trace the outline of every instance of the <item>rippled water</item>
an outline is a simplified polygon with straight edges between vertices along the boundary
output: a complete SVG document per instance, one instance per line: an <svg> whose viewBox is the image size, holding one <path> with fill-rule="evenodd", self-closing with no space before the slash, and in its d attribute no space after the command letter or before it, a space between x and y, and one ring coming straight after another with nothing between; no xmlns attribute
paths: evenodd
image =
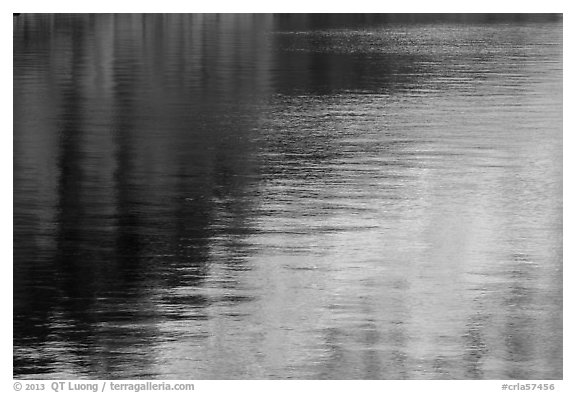
<svg viewBox="0 0 576 393"><path fill-rule="evenodd" d="M14 19L14 376L19 378L306 379L562 379L562 18L557 16L265 15L22 15Z"/></svg>

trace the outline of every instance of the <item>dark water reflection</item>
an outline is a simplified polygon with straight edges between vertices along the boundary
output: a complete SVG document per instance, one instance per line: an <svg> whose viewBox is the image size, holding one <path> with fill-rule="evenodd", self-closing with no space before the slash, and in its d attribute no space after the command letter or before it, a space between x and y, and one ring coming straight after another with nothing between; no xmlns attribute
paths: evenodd
<svg viewBox="0 0 576 393"><path fill-rule="evenodd" d="M562 20L559 16L509 15L315 15L22 15L14 20L14 376L20 378L144 378L219 379L227 378L366 379L562 379Z"/></svg>

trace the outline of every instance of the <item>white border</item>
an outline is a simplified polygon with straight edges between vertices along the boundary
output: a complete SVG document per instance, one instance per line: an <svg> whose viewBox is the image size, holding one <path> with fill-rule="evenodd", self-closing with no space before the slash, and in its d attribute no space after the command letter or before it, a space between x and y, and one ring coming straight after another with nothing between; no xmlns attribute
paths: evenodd
<svg viewBox="0 0 576 393"><path fill-rule="evenodd" d="M564 39L564 78L564 166L564 186L563 190L564 214L564 381L541 381L545 383L556 383L555 392L576 391L573 375L574 371L574 315L571 301L574 297L574 288L571 284L574 277L573 259L574 253L573 207L571 203L574 199L573 171L575 167L571 149L574 145L572 108L573 74L573 40L574 20L570 2L553 0L534 2L485 0L480 3L457 1L412 1L408 2L368 1L356 1L345 3L330 1L292 0L279 4L254 0L193 2L166 0L159 2L123 2L106 0L93 3L70 1L29 0L2 2L2 20L1 49L5 53L3 87L4 102L2 118L8 123L2 137L1 169L4 181L12 187L4 189L2 209L2 282L0 295L5 300L2 304L2 315L8 316L2 321L2 336L0 340L1 390L8 392L13 391L12 369L12 266L13 247L12 234L13 207L12 192L13 167L13 150L12 129L13 119L12 96L13 86L12 62L8 58L12 53L12 32L8 31L13 12L165 12L288 12L292 13L307 12L372 12L402 12L437 13L484 12L563 13ZM281 381L195 381L197 391L215 391L262 392L273 389L277 392L291 392L295 390L315 391L322 390L349 391L355 389L371 392L429 391L448 392L499 392L502 384L517 381Z"/></svg>
<svg viewBox="0 0 576 393"><path fill-rule="evenodd" d="M1 6L12 12L70 13L75 12L114 12L135 13L139 12L156 13L210 13L214 12L229 13L243 13L252 12L267 13L271 12L294 13L364 13L476 13L480 12L501 13L564 13L570 1L564 0L532 1L486 0L479 2L448 0L426 1L422 0L398 1L357 0L351 1L309 0L270 1L258 0L212 0L203 2L197 1L166 0L150 2L104 0L95 2L34 0L18 1L10 0L10 6Z"/></svg>

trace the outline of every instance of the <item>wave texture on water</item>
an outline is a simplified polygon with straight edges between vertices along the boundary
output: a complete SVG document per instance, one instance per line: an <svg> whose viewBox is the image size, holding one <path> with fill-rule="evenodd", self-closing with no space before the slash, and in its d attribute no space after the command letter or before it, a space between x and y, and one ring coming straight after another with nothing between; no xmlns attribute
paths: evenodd
<svg viewBox="0 0 576 393"><path fill-rule="evenodd" d="M369 16L349 15L21 15L14 20L14 378L40 379L562 379L562 18L552 15Z"/></svg>

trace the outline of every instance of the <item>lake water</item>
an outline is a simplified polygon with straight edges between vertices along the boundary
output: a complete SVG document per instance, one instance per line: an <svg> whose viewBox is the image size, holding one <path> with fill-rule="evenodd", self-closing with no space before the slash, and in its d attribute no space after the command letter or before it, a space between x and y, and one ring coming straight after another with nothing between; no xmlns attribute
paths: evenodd
<svg viewBox="0 0 576 393"><path fill-rule="evenodd" d="M14 221L13 376L21 379L562 379L562 16L549 15L133 15L22 15L14 18Z"/></svg>

